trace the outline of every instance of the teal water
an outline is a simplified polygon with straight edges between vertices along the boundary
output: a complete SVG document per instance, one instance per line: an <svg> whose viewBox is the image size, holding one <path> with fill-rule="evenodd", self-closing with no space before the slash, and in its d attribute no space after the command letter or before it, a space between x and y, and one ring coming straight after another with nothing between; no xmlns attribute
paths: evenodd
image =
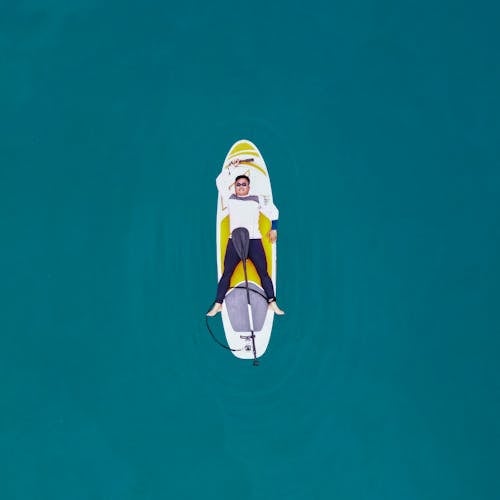
<svg viewBox="0 0 500 500"><path fill-rule="evenodd" d="M0 156L0 492L1 500L176 499L495 499L500 496L499 463L500 372L499 367L499 111L498 8L493 2L277 2L255 3L26 1L1 3ZM276 319L270 346L258 369L214 345L205 329L204 314L215 294L215 178L230 145L240 138L249 138L261 149L272 176L275 201L280 209L278 296L287 316Z"/></svg>

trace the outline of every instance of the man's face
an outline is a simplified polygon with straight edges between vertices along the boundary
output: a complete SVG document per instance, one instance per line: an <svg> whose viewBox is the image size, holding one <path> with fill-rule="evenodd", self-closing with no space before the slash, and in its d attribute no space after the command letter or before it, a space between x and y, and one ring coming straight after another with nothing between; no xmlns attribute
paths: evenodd
<svg viewBox="0 0 500 500"><path fill-rule="evenodd" d="M247 196L249 192L250 188L250 186L248 180L244 178L240 178L242 179L238 179L235 183L235 192L236 196Z"/></svg>

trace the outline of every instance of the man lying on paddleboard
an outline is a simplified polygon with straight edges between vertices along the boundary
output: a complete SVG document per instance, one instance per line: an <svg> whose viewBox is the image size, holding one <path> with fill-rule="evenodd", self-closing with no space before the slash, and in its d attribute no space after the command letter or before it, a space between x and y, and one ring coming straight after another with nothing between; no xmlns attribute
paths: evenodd
<svg viewBox="0 0 500 500"><path fill-rule="evenodd" d="M272 202L265 203L262 197L249 195L250 187L250 180L248 176L244 175L237 176L234 183L235 193L228 197L228 190L223 188L222 172L216 181L219 192L223 198L225 210L229 214L230 228L231 234L234 228L243 227L249 231L249 241L248 258L252 261L259 276L269 304L269 308L276 314L283 315L284 311L279 308L276 302L273 283L267 271L267 261L262 242L262 236L259 229L259 213L261 212L272 221L271 229L267 236L273 244L277 239L277 227L279 211ZM241 259L235 249L231 237L229 237L224 262L224 271L218 284L216 300L212 308L206 316L214 316L221 311L224 298L229 288L231 276Z"/></svg>

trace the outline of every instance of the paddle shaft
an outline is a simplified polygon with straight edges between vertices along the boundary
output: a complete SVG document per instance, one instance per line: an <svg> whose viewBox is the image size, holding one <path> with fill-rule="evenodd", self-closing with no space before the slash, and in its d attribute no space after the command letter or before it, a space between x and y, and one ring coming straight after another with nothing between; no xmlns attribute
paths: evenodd
<svg viewBox="0 0 500 500"><path fill-rule="evenodd" d="M253 365L256 366L258 365L255 342L255 338L253 320L250 297L246 263L249 247L249 233L247 228L243 227L237 227L232 232L232 242L235 250L242 262L244 271L246 293L247 295L247 303L251 336L253 349L254 360Z"/></svg>

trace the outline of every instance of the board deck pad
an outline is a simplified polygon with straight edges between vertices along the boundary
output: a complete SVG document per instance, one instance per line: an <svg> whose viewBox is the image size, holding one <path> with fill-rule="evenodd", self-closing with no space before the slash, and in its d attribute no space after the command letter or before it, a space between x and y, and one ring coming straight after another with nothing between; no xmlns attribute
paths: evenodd
<svg viewBox="0 0 500 500"><path fill-rule="evenodd" d="M240 333L250 333L250 324L248 315L247 300L247 294L245 282L238 284L238 288L234 288L228 291L225 298L226 307L228 312L229 319L234 331ZM265 295L264 290L259 286L252 282L248 282L254 329L254 333L262 330L268 309L268 305L266 299L259 294ZM251 292L253 290L260 293Z"/></svg>

